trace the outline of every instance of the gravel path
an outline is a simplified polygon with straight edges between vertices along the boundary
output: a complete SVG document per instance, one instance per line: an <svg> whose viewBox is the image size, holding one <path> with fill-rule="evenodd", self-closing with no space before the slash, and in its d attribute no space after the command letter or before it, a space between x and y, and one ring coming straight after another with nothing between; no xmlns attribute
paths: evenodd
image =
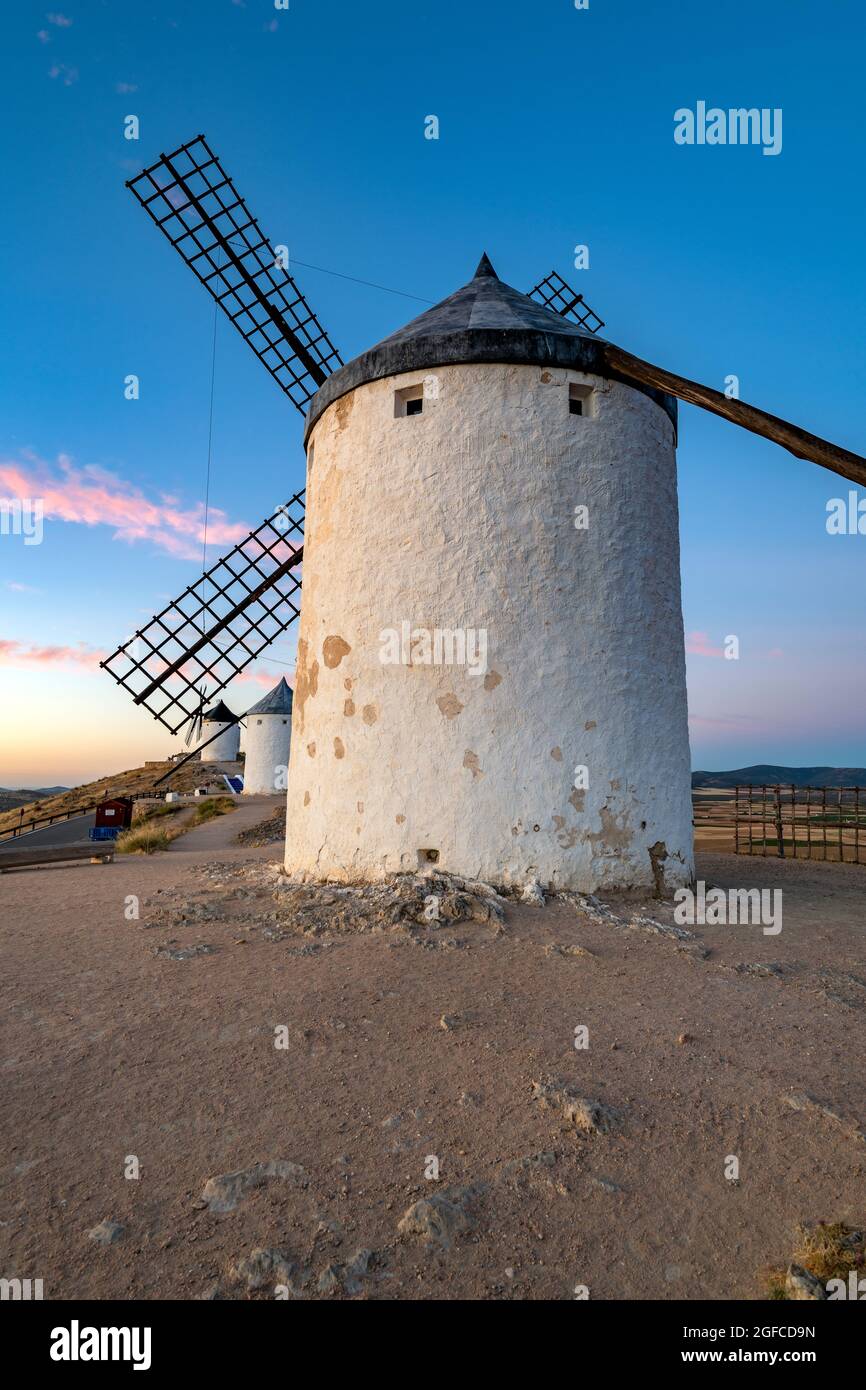
<svg viewBox="0 0 866 1390"><path fill-rule="evenodd" d="M866 1221L866 1081L861 1057L866 1015L865 869L703 855L701 876L724 886L783 887L784 930L774 938L753 927L697 928L699 951L623 923L636 909L669 924L670 909L651 902L614 903L620 923L596 920L567 903L507 906L504 928L483 920L346 933L315 922L305 935L282 916L280 890L263 877L275 848L239 848L234 838L273 810L266 798L192 832L162 855L10 873L0 878L3 1046L0 1273L44 1280L46 1298L273 1297L275 1284L298 1297L571 1299L580 1283L596 1298L758 1298L762 1266L787 1262L799 1220ZM533 1095L534 1082L564 1082L614 1117L597 1133L585 1133ZM575 1050L575 1028L588 1028L589 1048ZM737 1182L724 1176L730 1155L740 1160Z"/></svg>

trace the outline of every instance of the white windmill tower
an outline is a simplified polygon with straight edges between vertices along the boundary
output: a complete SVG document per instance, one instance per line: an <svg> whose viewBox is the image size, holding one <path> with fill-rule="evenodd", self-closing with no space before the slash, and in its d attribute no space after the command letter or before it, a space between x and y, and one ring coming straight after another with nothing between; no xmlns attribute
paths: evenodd
<svg viewBox="0 0 866 1390"><path fill-rule="evenodd" d="M285 791L291 734L293 694L283 677L277 686L246 713L244 784L244 794L272 794Z"/></svg>
<svg viewBox="0 0 866 1390"><path fill-rule="evenodd" d="M395 334L334 373L309 404L305 574L295 690L295 746L289 774L286 863L291 873L361 878L409 870L428 861L467 877L587 889L663 881L671 887L692 880L692 814L676 489L676 401L651 387L614 380L602 361L603 343L499 280L485 255L472 282Z"/></svg>
<svg viewBox="0 0 866 1390"><path fill-rule="evenodd" d="M200 135L134 176L130 189L295 406L305 415L310 518L304 543L303 493L297 494L101 664L173 734L199 715L204 685L216 695L299 617L302 560L303 596L289 773L286 867L319 878L370 878L432 862L457 873L500 881L533 876L554 887L675 887L692 876L692 837L675 482L677 400L700 406L860 485L866 485L866 460L759 409L647 362L594 335L603 323L555 272L526 295L500 282L486 256L469 284L347 366L208 143ZM229 730L216 721L206 739L211 760L227 758Z"/></svg>
<svg viewBox="0 0 866 1390"><path fill-rule="evenodd" d="M202 714L202 729L197 751L202 762L232 762L238 759L240 733L237 718L221 699Z"/></svg>

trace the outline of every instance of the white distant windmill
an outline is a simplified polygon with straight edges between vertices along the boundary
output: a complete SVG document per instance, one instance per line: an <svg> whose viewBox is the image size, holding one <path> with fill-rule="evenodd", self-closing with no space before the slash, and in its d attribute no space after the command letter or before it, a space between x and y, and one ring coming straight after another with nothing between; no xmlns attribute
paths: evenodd
<svg viewBox="0 0 866 1390"><path fill-rule="evenodd" d="M245 739L244 794L272 794L285 791L290 747L293 694L285 679L281 678L277 686L245 714L246 735Z"/></svg>
<svg viewBox="0 0 866 1390"><path fill-rule="evenodd" d="M221 699L201 715L202 724L198 750L202 762L232 762L238 759L240 732L238 719Z"/></svg>

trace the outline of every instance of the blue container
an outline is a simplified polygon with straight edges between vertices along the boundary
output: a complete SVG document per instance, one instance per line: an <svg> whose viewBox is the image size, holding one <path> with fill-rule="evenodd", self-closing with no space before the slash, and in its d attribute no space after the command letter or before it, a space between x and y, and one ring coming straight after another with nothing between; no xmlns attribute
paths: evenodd
<svg viewBox="0 0 866 1390"><path fill-rule="evenodd" d="M94 827L89 830L89 838L93 841L98 841L115 840L119 833L119 827L105 826L100 827Z"/></svg>

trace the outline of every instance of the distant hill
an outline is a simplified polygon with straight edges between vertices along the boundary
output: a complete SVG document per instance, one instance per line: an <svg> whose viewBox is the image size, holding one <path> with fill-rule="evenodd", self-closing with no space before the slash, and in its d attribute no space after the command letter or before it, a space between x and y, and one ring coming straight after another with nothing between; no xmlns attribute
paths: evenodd
<svg viewBox="0 0 866 1390"><path fill-rule="evenodd" d="M866 785L866 769L822 767L801 768L772 765L754 765L749 767L728 771L693 771L692 776L692 788L732 788L738 785L793 785L798 787L845 786Z"/></svg>
<svg viewBox="0 0 866 1390"><path fill-rule="evenodd" d="M128 795L134 797L154 789L156 780L175 766L169 762L153 762L139 768L123 771L74 788L44 789L39 792L32 791L10 792L6 794L20 799L4 806L0 791L0 832L14 828L21 821L20 806L26 805L24 820L63 813L89 805L107 796ZM159 788L160 795L170 789L187 793L204 784L221 785L220 770L235 773L243 769L242 763L201 764L199 760L192 760L174 774L168 783Z"/></svg>
<svg viewBox="0 0 866 1390"><path fill-rule="evenodd" d="M0 812L18 807L47 797L62 794L70 789L64 786L55 786L31 789L10 789L0 787Z"/></svg>

